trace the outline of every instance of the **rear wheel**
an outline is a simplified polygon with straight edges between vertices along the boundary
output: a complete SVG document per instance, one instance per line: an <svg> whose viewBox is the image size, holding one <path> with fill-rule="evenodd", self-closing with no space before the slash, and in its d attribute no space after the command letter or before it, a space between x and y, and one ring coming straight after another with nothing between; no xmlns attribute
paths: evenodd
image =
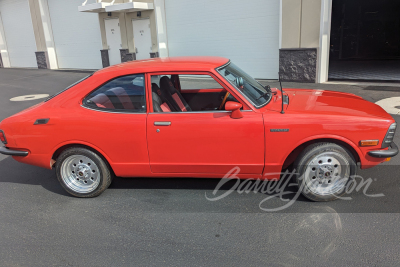
<svg viewBox="0 0 400 267"><path fill-rule="evenodd" d="M95 197L99 195L108 188L111 183L112 179L111 171L107 163L97 154L90 150L79 147L73 147L62 152L58 158L56 164L56 168L57 178L65 190L73 196L85 198Z"/></svg>
<svg viewBox="0 0 400 267"><path fill-rule="evenodd" d="M295 163L295 167L298 174L296 178L299 188L304 196L313 201L331 201L343 196L346 192L346 188L353 182L353 178L356 174L357 165L356 164L353 155L345 148L333 143L317 143L309 146L301 153Z"/></svg>

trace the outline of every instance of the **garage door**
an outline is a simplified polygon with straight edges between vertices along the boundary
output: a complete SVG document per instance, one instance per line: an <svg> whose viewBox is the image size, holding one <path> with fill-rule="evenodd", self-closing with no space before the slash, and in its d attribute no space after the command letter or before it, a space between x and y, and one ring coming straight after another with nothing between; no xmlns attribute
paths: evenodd
<svg viewBox="0 0 400 267"><path fill-rule="evenodd" d="M102 49L100 28L99 25L98 14L92 13L78 12L78 6L82 5L83 0L68 0L64 1L56 0L48 0L50 14L56 51L59 68L70 69L98 69L102 68L101 56L100 51Z"/></svg>
<svg viewBox="0 0 400 267"><path fill-rule="evenodd" d="M204 56L208 55L215 56L221 56L229 58L249 74L257 78L278 79L279 57L279 0L251 0L243 1L221 0L168 0L165 1L166 9L166 18L169 54L171 56L188 56L195 55Z"/></svg>
<svg viewBox="0 0 400 267"><path fill-rule="evenodd" d="M7 44L11 67L32 67L37 68L36 55L35 57L36 46L32 23L29 7L28 0L0 0L0 10Z"/></svg>

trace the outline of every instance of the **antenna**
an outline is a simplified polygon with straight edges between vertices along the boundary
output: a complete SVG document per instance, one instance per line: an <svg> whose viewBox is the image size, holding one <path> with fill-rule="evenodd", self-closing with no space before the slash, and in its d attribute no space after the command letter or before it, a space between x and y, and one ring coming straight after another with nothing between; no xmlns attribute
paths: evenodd
<svg viewBox="0 0 400 267"><path fill-rule="evenodd" d="M282 114L286 113L284 111L284 101L283 97L284 99L282 84L281 79L280 72L278 72L280 87L281 91L282 105L281 115Z"/></svg>

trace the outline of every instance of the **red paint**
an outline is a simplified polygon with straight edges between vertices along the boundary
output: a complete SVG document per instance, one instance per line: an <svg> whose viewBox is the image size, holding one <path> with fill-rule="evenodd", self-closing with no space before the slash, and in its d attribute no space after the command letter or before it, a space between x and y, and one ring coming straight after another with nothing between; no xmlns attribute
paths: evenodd
<svg viewBox="0 0 400 267"><path fill-rule="evenodd" d="M343 143L354 150L360 160L362 168L369 168L386 160L369 157L366 152L373 150L381 150L380 146L359 147L360 140L383 140L388 128L395 121L382 108L355 95L343 93L317 90L284 89L290 100L289 105L285 105L285 114L281 114L281 93L277 90L270 103L258 110L230 84L223 79L215 69L227 63L228 59L215 57L187 57L143 60L116 65L96 72L89 78L52 99L21 112L2 121L0 127L6 135L8 148L29 151L28 157L14 157L17 161L51 169L52 155L59 149L67 145L85 145L99 152L110 164L117 176L126 177L201 177L220 178L237 165L241 168L240 178L276 178L278 175L267 175L272 172L280 172L285 161L296 148L310 141L329 140ZM241 104L228 102L226 111L163 113L153 113L150 76L163 74L193 74L210 75L223 87L222 91L230 92ZM111 113L88 109L81 106L83 99L95 89L108 81L117 77L138 73L146 73L147 107L146 113ZM38 118L51 118L46 125L33 125ZM100 97L96 103L105 107L113 105ZM171 122L171 126L154 126L154 122L167 121ZM289 129L289 132L271 132L270 129ZM243 117L239 119L231 119L239 111ZM199 89L199 93L214 89ZM243 111L237 109L238 105L243 105Z"/></svg>

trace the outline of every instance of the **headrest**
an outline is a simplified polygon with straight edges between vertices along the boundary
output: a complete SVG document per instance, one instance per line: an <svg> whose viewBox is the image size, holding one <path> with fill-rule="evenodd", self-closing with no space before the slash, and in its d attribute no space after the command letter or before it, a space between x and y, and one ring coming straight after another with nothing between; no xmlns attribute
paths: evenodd
<svg viewBox="0 0 400 267"><path fill-rule="evenodd" d="M156 90L160 88L159 87L156 83L152 83L152 90L154 91L158 91Z"/></svg>
<svg viewBox="0 0 400 267"><path fill-rule="evenodd" d="M173 85L171 81L167 76L163 76L160 80L160 85L162 89L163 87L163 89L168 91L171 95L175 93L176 93L176 89Z"/></svg>
<svg viewBox="0 0 400 267"><path fill-rule="evenodd" d="M153 83L152 84L152 92L156 94L160 97L162 96L162 94L161 90L157 84Z"/></svg>

